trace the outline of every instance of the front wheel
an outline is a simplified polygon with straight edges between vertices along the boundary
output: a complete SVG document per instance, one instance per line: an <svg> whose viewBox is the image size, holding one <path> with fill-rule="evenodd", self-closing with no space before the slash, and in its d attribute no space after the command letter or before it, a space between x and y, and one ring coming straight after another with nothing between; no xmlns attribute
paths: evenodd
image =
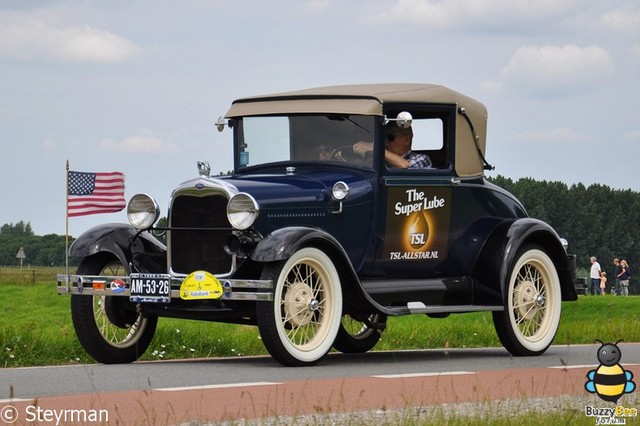
<svg viewBox="0 0 640 426"><path fill-rule="evenodd" d="M71 302L72 321L79 341L87 353L97 361L105 364L128 363L135 361L146 351L154 335L157 324L157 317L144 317L136 311L136 305L128 301L128 297L97 295L71 295ZM123 265L114 258L102 257L88 260L82 263L78 270L78 275L119 276L126 275Z"/></svg>
<svg viewBox="0 0 640 426"><path fill-rule="evenodd" d="M497 334L504 347L514 356L524 356L539 355L545 352L555 337L559 324L561 312L561 291L559 278L555 266L549 256L537 246L530 245L521 248L518 252L510 274L504 302L504 311L493 312L493 319Z"/></svg>
<svg viewBox="0 0 640 426"><path fill-rule="evenodd" d="M288 260L267 265L262 274L262 279L272 280L274 284L274 300L270 302L258 302L257 307L257 323L264 345L275 360L286 366L303 366L312 365L320 361L330 349L338 332L340 325L342 306L342 296L340 280L337 271L330 258L319 249L308 247L296 251Z"/></svg>

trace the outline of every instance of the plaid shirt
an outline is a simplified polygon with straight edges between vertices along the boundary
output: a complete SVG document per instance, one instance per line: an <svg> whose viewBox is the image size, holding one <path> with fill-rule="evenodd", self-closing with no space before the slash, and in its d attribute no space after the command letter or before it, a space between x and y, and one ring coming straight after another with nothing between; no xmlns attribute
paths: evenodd
<svg viewBox="0 0 640 426"><path fill-rule="evenodd" d="M432 168L432 163L430 159L426 154L418 153L414 152L410 150L402 156L404 159L409 162L408 168Z"/></svg>

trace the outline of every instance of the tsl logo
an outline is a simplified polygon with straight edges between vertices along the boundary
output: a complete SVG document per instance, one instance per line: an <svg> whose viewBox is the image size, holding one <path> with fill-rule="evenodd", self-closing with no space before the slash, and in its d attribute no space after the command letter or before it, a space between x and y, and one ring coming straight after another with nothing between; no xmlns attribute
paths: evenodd
<svg viewBox="0 0 640 426"><path fill-rule="evenodd" d="M441 255L446 253L450 215L450 189L442 187L423 187L421 188L390 188L387 212L387 225L385 233L385 257L390 260L442 260Z"/></svg>

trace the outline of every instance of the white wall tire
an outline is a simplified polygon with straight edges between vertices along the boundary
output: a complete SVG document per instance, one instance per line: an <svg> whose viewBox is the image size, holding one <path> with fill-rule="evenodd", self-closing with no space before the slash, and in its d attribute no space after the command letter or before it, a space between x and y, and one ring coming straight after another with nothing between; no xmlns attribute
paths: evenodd
<svg viewBox="0 0 640 426"><path fill-rule="evenodd" d="M552 342L558 329L561 313L561 294L560 281L554 264L550 257L540 248L532 245L521 247L516 256L514 264L510 272L504 300L505 310L493 313L493 319L497 334L505 348L512 354L516 356L524 356L539 355L545 352Z"/></svg>
<svg viewBox="0 0 640 426"><path fill-rule="evenodd" d="M126 297L97 295L71 295L71 317L79 342L88 354L97 361L106 364L129 363L137 360L142 356L152 341L157 325L157 316L145 317L135 312L135 306ZM78 275L119 276L126 275L125 267L116 259L111 257L96 257L83 262L78 269Z"/></svg>
<svg viewBox="0 0 640 426"><path fill-rule="evenodd" d="M297 251L286 261L267 265L262 274L262 279L274 280L274 300L270 302L258 302L257 307L257 322L261 337L265 346L274 359L286 366L301 366L312 365L320 361L331 348L340 326L342 307L342 292L338 273L330 258L318 248L306 247Z"/></svg>

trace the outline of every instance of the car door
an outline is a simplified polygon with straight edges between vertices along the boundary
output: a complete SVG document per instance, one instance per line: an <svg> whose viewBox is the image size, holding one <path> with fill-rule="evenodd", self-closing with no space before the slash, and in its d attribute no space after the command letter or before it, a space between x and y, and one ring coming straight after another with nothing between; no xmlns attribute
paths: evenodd
<svg viewBox="0 0 640 426"><path fill-rule="evenodd" d="M400 110L407 109L413 116L413 150L430 156L432 168L403 169L381 164L379 186L379 209L381 216L378 230L379 240L371 280L364 285L370 295L383 305L404 304L408 302L420 302L427 306L447 304L463 305L471 303L472 287L471 279L453 274L447 264L452 241L459 233L452 219L454 205L459 182L455 176L452 162L453 154L455 107L446 105L421 108L409 106L397 107L388 113L387 117L395 117Z"/></svg>

